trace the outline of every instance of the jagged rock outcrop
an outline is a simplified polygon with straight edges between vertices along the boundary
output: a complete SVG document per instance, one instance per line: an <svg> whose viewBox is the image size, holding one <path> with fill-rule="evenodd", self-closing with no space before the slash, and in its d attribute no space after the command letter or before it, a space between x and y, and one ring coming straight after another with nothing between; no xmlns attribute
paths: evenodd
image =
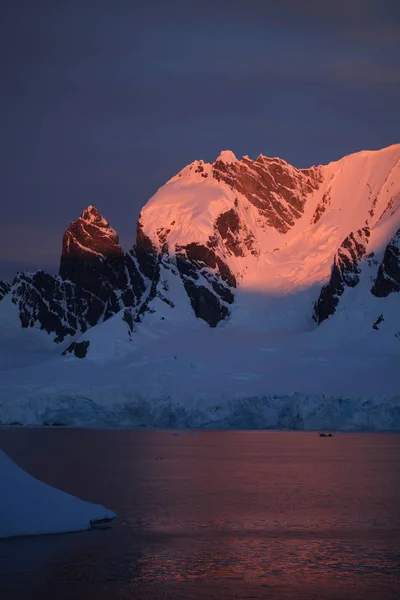
<svg viewBox="0 0 400 600"><path fill-rule="evenodd" d="M259 256L259 251L253 234L241 220L236 210L233 208L220 214L216 220L214 226L215 235L209 239L208 246L213 247L218 245L218 234L228 253L238 257L243 257L249 252L255 256Z"/></svg>
<svg viewBox="0 0 400 600"><path fill-rule="evenodd" d="M322 288L319 298L314 306L314 318L319 324L334 313L339 302L339 298L343 293L346 286L351 287L355 287L359 282L360 269L359 264L366 254L367 245L370 235L370 229L365 227L349 234L342 243L339 249L335 255L329 283Z"/></svg>
<svg viewBox="0 0 400 600"><path fill-rule="evenodd" d="M303 214L307 196L317 189L322 180L322 175L319 168L304 169L299 170L287 164L284 160L277 158L268 158L261 155L254 161L245 156L240 162L233 156L229 161L223 155L213 165L213 177L219 181L223 181L236 191L241 194L258 209L266 224L283 234L287 232Z"/></svg>
<svg viewBox="0 0 400 600"><path fill-rule="evenodd" d="M311 224L315 225L320 220L323 215L327 210L329 206L331 201L330 194L330 190L327 190L323 195L314 212L313 216L311 220Z"/></svg>
<svg viewBox="0 0 400 600"><path fill-rule="evenodd" d="M394 292L400 292L400 228L393 237L388 245L387 245L381 265L379 266L378 273L371 291L376 297L385 297Z"/></svg>
<svg viewBox="0 0 400 600"><path fill-rule="evenodd" d="M376 319L372 326L374 330L379 330L379 326L381 323L385 321L385 320L382 314Z"/></svg>
<svg viewBox="0 0 400 600"><path fill-rule="evenodd" d="M90 292L95 296L107 303L110 316L124 306L136 305L140 299L145 287L142 277L136 265L133 255L124 253L119 245L119 237L106 220L102 216L95 207L89 206L76 221L71 223L64 235L62 254L60 262L59 274L62 279L70 281Z"/></svg>
<svg viewBox="0 0 400 600"><path fill-rule="evenodd" d="M0 302L4 297L4 296L8 294L10 290L11 287L9 283L2 281L4 280L0 280Z"/></svg>
<svg viewBox="0 0 400 600"><path fill-rule="evenodd" d="M156 275L157 264L158 260L158 252L152 241L143 231L143 224L141 218L141 214L139 214L137 226L136 245L135 243L134 251L141 271L146 277L152 281Z"/></svg>
<svg viewBox="0 0 400 600"><path fill-rule="evenodd" d="M54 340L59 343L67 336L82 332L102 321L106 320L121 309L137 306L141 301L145 288L144 278L139 269L134 252L124 253L119 245L118 236L108 223L93 206L89 206L76 221L72 222L64 235L62 256L60 263L59 276L55 277L42 271L31 274L22 272L18 274L11 288L12 300L18 307L20 320L23 327L37 327L55 335Z"/></svg>
<svg viewBox="0 0 400 600"><path fill-rule="evenodd" d="M21 272L14 280L10 293L12 298L12 302L18 306L19 315L22 327L37 327L46 331L50 334L55 334L54 341L61 343L68 334L72 336L79 332L83 332L95 325L104 318L107 307L106 303L88 291L70 282L41 271L32 274Z"/></svg>
<svg viewBox="0 0 400 600"><path fill-rule="evenodd" d="M236 287L236 280L229 268L212 248L196 243L192 243L185 246L176 246L176 264L196 317L204 319L210 326L214 327L230 313L226 304L232 304L234 300L232 289Z"/></svg>
<svg viewBox="0 0 400 600"><path fill-rule="evenodd" d="M65 356L65 355L72 354L77 358L85 358L87 354L90 345L90 341L75 342L74 340L62 354Z"/></svg>

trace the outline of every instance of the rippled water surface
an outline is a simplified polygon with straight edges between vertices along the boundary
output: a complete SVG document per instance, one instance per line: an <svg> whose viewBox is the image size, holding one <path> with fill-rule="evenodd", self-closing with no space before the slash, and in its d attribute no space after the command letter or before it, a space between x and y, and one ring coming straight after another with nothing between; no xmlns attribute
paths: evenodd
<svg viewBox="0 0 400 600"><path fill-rule="evenodd" d="M101 600L106 599L234 599L238 598L295 599L400 599L400 435L390 434L344 434L325 439L309 432L212 431L184 432L137 430L5 429L0 430L0 446L26 470L47 482L80 497L113 508L120 516L113 522L83 533L0 540L0 598Z"/></svg>

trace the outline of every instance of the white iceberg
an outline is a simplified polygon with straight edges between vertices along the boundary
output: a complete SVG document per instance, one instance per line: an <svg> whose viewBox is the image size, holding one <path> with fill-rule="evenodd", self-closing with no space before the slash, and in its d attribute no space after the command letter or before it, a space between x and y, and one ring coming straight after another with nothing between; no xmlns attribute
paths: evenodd
<svg viewBox="0 0 400 600"><path fill-rule="evenodd" d="M79 499L69 494L43 483L27 473L12 461L4 452L0 449L0 538L15 536L58 533L86 530L90 528L92 522L111 519L116 516L114 512L103 507Z"/></svg>

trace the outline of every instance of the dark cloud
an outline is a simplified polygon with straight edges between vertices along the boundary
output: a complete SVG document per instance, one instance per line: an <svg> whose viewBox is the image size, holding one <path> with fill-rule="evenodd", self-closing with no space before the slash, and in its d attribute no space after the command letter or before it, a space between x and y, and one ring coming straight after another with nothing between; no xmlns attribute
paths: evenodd
<svg viewBox="0 0 400 600"><path fill-rule="evenodd" d="M328 2L313 0L182 2L178 0L145 2L71 0L67 2L10 0L4 5L0 27L0 118L3 135L0 150L2 217L0 224L0 261L22 265L25 256L32 265L54 265L57 260L64 228L87 204L95 204L120 232L124 245L133 243L136 216L141 206L168 178L194 158L213 160L222 148L232 148L238 155L277 154L299 166L327 162L363 148L376 148L400 141L400 50L400 2L388 0L339 0Z"/></svg>

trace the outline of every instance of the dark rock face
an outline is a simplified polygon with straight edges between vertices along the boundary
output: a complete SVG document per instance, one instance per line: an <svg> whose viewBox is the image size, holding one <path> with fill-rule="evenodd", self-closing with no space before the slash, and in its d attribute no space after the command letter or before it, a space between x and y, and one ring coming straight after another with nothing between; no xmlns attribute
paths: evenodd
<svg viewBox="0 0 400 600"><path fill-rule="evenodd" d="M149 305L151 301L155 299L158 294L158 287L160 280L160 260L158 259L156 264L154 268L154 273L153 278L151 284L150 290L146 298L140 307L135 318L136 322L141 322L143 316L147 313L153 313L154 311Z"/></svg>
<svg viewBox="0 0 400 600"><path fill-rule="evenodd" d="M192 307L197 318L201 318L207 322L211 327L215 327L218 323L229 315L229 311L225 305L220 301L217 295L212 293L209 289L202 285L196 285L190 278L183 278L184 287L189 297Z"/></svg>
<svg viewBox="0 0 400 600"><path fill-rule="evenodd" d="M68 280L91 293L108 304L107 312L110 317L123 306L131 306L137 304L145 288L143 280L131 254L125 254L120 247L118 235L94 207L90 206L77 220L71 223L63 238L63 249L60 264L59 274L62 279Z"/></svg>
<svg viewBox="0 0 400 600"><path fill-rule="evenodd" d="M378 223L386 218L393 216L397 209L399 208L400 204L400 195L398 194L394 194L396 195L391 196L385 208L379 218ZM376 201L373 207L374 209L376 205Z"/></svg>
<svg viewBox="0 0 400 600"><path fill-rule="evenodd" d="M243 256L243 250L241 246L240 227L240 220L237 212L233 209L221 214L216 220L215 226L229 252L236 256Z"/></svg>
<svg viewBox="0 0 400 600"><path fill-rule="evenodd" d="M281 159L271 159L260 155L255 162L246 157L239 161L228 164L221 160L217 160L213 166L213 177L219 181L223 181L233 189L245 196L248 201L256 207L268 226L272 227L281 233L285 233L294 225L296 220L302 216L307 196L317 189L322 180L322 176L319 168L296 170Z"/></svg>
<svg viewBox="0 0 400 600"><path fill-rule="evenodd" d="M359 264L366 254L367 245L370 235L370 231L368 227L364 227L346 237L335 255L334 262L329 283L322 288L319 298L314 305L314 313L313 318L319 324L334 313L339 302L339 298L343 293L346 286L351 287L355 287L359 282L359 275L360 273Z"/></svg>
<svg viewBox="0 0 400 600"><path fill-rule="evenodd" d="M259 251L256 245L254 236L247 228L244 223L240 221L239 215L235 209L232 209L223 213L216 219L214 227L215 235L208 241L208 246L212 248L218 245L218 239L221 239L225 249L231 254L238 257L244 256L249 252L254 255L258 255Z"/></svg>
<svg viewBox="0 0 400 600"><path fill-rule="evenodd" d="M122 317L123 321L128 325L129 332L129 336L131 339L131 336L134 330L134 321L132 313L130 309L125 309Z"/></svg>
<svg viewBox="0 0 400 600"><path fill-rule="evenodd" d="M72 282L91 291L98 296L103 294L104 281L110 279L113 284L118 282L118 273L123 267L123 253L118 243L118 236L106 221L94 207L88 207L77 220L72 222L63 237L63 246L59 272L61 278Z"/></svg>
<svg viewBox="0 0 400 600"><path fill-rule="evenodd" d="M75 342L74 340L62 354L65 355L72 353L78 358L84 359L87 354L90 345L90 341Z"/></svg>
<svg viewBox="0 0 400 600"><path fill-rule="evenodd" d="M215 327L218 323L229 315L229 311L225 303L232 304L234 300L232 289L236 287L236 280L229 268L213 248L212 241L209 247L196 243L176 247L176 264L196 317L204 319L210 326ZM213 292L206 284L209 283Z"/></svg>
<svg viewBox="0 0 400 600"><path fill-rule="evenodd" d="M86 290L82 289L68 281L63 281L60 277L55 277L43 271L39 271L33 274L21 273L15 278L11 291L12 300L18 307L22 328L37 326L51 334L55 334L54 341L61 342L68 335L73 335L78 332L82 332L98 323L101 319L105 310L105 303Z"/></svg>
<svg viewBox="0 0 400 600"><path fill-rule="evenodd" d="M141 272L149 279L153 280L156 273L156 269L158 257L158 253L150 238L143 232L143 225L141 219L141 215L139 215L137 226L137 233L136 244L134 251L138 261Z"/></svg>
<svg viewBox="0 0 400 600"><path fill-rule="evenodd" d="M379 330L379 325L385 320L382 314L381 314L374 323L372 327L376 330Z"/></svg>
<svg viewBox="0 0 400 600"><path fill-rule="evenodd" d="M219 274L220 278L230 286L232 287L236 287L236 280L229 268L213 250L201 244L196 243L192 243L183 247L177 247L177 251L182 250L186 252L186 256L189 263L203 274L207 273L202 271L202 267L208 267L211 269L215 269Z"/></svg>
<svg viewBox="0 0 400 600"><path fill-rule="evenodd" d="M330 190L326 191L328 192L325 192L321 200L317 206L315 210L314 214L311 220L311 224L315 224L318 222L329 206L331 202L330 194Z"/></svg>
<svg viewBox="0 0 400 600"><path fill-rule="evenodd" d="M399 229L389 243L386 248L382 262L379 267L377 276L371 291L376 297L386 297L391 293L396 292L400 292L400 229Z"/></svg>
<svg viewBox="0 0 400 600"><path fill-rule="evenodd" d="M8 294L11 288L10 284L7 283L2 280L0 280L0 302L4 297L4 296Z"/></svg>
<svg viewBox="0 0 400 600"><path fill-rule="evenodd" d="M166 273L171 272L174 276L178 276L175 263L169 252L168 245L165 238L170 230L162 228L158 233L159 240L162 245L161 251L156 254L154 246L152 246L152 262L155 257L155 263L152 267L153 271L153 277L148 294L138 310L134 319L137 322L141 322L146 313L154 313L155 311L151 306L152 301L157 298L172 308L176 306L168 297L169 287L168 282L165 277ZM160 273L164 274L163 278Z"/></svg>
<svg viewBox="0 0 400 600"><path fill-rule="evenodd" d="M104 257L122 253L119 243L119 239L117 234L94 206L90 206L84 210L79 218L72 222L64 235L63 244L63 255L80 257L85 256L85 252L91 251L96 254Z"/></svg>
<svg viewBox="0 0 400 600"><path fill-rule="evenodd" d="M134 251L125 254L125 273L126 279L121 279L121 296L122 302L126 307L130 307L138 305L146 288L143 276L138 267L137 264Z"/></svg>

